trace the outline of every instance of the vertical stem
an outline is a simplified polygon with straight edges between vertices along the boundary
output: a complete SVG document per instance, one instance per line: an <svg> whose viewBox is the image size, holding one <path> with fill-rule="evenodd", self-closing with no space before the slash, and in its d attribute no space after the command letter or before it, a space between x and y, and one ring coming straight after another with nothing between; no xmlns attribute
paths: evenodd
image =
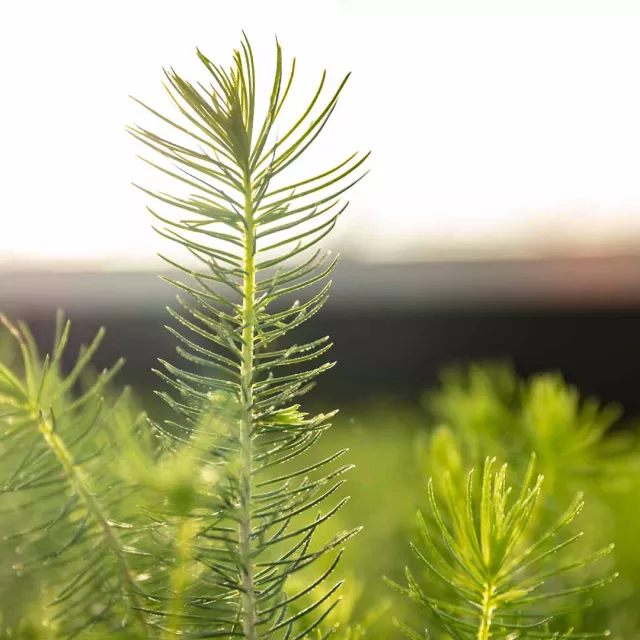
<svg viewBox="0 0 640 640"><path fill-rule="evenodd" d="M246 176L244 180L245 202L244 210L246 225L244 240L243 316L241 378L242 400L242 415L240 424L241 472L240 484L241 490L241 508L239 530L239 547L242 576L242 617L245 640L257 640L257 620L251 551L252 463L254 338L255 328L254 307L255 299L255 237L253 215L253 193L250 179Z"/></svg>
<svg viewBox="0 0 640 640"><path fill-rule="evenodd" d="M169 610L168 623L161 638L168 640L174 640L176 636L181 635L182 614L184 613L185 597L190 581L191 541L196 531L193 521L189 518L185 517L179 527L176 548L176 563L170 572L170 583L174 596L171 600Z"/></svg>
<svg viewBox="0 0 640 640"><path fill-rule="evenodd" d="M71 484L90 515L94 518L102 532L108 549L114 554L118 567L123 588L130 605L130 614L135 624L144 637L148 637L146 622L141 611L135 579L123 551L123 547L101 505L95 496L89 479L78 465L64 442L54 430L54 423L50 420L44 418L35 404L31 409L31 415L46 443L51 449L64 469L66 477Z"/></svg>
<svg viewBox="0 0 640 640"><path fill-rule="evenodd" d="M491 636L490 631L493 615L495 608L493 601L494 587L487 583L483 594L481 619L480 626L478 631L477 640L490 640Z"/></svg>

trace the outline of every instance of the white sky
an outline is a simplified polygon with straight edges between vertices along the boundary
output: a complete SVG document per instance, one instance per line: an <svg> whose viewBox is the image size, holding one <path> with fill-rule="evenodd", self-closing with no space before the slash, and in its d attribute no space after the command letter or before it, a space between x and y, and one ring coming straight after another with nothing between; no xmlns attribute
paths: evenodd
<svg viewBox="0 0 640 640"><path fill-rule="evenodd" d="M489 251L517 255L569 252L587 253L638 249L640 240L640 2L537 0L414 0L197 1L193 0L29 1L0 3L0 51L3 67L0 93L1 189L0 266L13 267L41 261L122 268L158 264L153 257L160 245L144 207L148 199L129 184L148 175L135 155L143 150L123 131L126 123L152 123L128 97L130 93L165 112L171 111L160 84L162 67L171 65L188 78L202 78L194 47L226 65L244 30L249 34L262 76L271 74L276 32L287 57L297 56L299 77L294 96L302 107L324 66L334 86L348 70L354 73L314 159L322 167L355 150L372 149L371 174L350 196L352 204L332 243L349 255L365 259L393 259L472 255Z"/></svg>

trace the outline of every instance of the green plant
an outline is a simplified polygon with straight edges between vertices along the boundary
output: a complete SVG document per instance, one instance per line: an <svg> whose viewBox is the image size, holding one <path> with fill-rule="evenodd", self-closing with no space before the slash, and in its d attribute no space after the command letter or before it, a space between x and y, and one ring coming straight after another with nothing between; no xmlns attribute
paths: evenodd
<svg viewBox="0 0 640 640"><path fill-rule="evenodd" d="M559 537L584 506L579 495L563 515L546 530L541 530L538 519L543 476L534 474L533 456L518 496L514 496L506 482L507 464L494 473L494 459L486 459L479 491L474 487L472 470L462 491L448 476L444 479L446 509L444 513L436 500L433 480L427 486L432 518L418 517L418 526L423 549L413 546L413 550L426 569L429 581L426 587L407 569L408 588L395 587L428 609L433 620L453 638L487 640L494 638L592 638L608 636L610 632L586 633L558 629L554 622L556 615L566 616L571 609L571 598L607 583L611 578L601 578L592 582L580 582L568 588L548 587L558 576L578 570L608 555L614 547L610 545L584 558L565 557L566 548L579 540L580 535ZM398 623L409 639L422 637L403 624Z"/></svg>
<svg viewBox="0 0 640 640"><path fill-rule="evenodd" d="M191 126L189 130L150 109L154 115L189 138L191 146L178 145L140 127L131 130L135 137L176 164L180 173L152 165L196 191L184 198L144 191L190 215L175 221L151 212L167 226L158 232L184 247L207 268L200 271L166 260L195 280L193 285L169 280L191 298L177 297L184 311L170 311L180 330L169 328L182 344L177 351L188 361L217 371L219 377L191 373L165 361L162 376L178 395L160 394L182 420L159 429L171 438L189 436L214 393L226 393L233 405L222 442L216 445L217 463L225 470L217 488L222 493L201 536L212 543L198 548L199 561L220 571L215 583L220 593L207 597L207 613L219 628L219 635L243 633L249 640L279 633L303 638L325 617L333 604L300 632L293 632L296 621L331 600L339 583L299 614L289 614L291 604L333 573L337 558L317 581L296 593L286 593L286 580L347 540L354 532L342 532L317 549L311 544L317 529L344 504L344 498L322 515L311 513L343 484L339 478L349 466L329 467L344 451L304 468L291 470L285 465L310 448L327 428L333 413L307 417L292 400L310 390L316 377L333 366L333 362L303 369L331 347L326 337L304 345L282 343L287 334L320 310L326 301L330 281L305 302L290 301L290 297L327 278L338 260L315 248L333 228L344 208L338 197L361 178L352 177L368 157L354 154L325 172L288 183L282 180L283 172L303 155L330 118L346 79L316 115L311 115L324 87L325 75L304 114L278 137L275 129L295 75L295 59L287 79L283 74L281 49L277 44L276 71L266 113L259 125L256 110L256 76L250 44L246 38L234 56L234 65L228 72L197 53L210 75L209 87L191 85L172 71L166 73L170 96ZM203 616L200 600L183 599L183 604ZM208 346L193 341L203 337Z"/></svg>
<svg viewBox="0 0 640 640"><path fill-rule="evenodd" d="M421 466L434 481L436 493L444 492L443 478L448 474L461 483L466 469L481 466L487 456L509 464L510 473L518 484L525 480L528 456L535 451L537 455L537 468L545 476L537 517L540 528L551 527L578 491L585 495L584 515L566 526L567 535L576 536L585 528L587 535L562 553L575 562L614 541L616 550L607 561L621 576L592 600L588 595L576 596L582 609L571 616L570 625L585 633L610 628L613 636L626 640L640 637L640 621L637 604L640 557L637 544L640 526L635 505L640 487L640 460L637 431L633 424L621 422L621 411L617 405L604 405L591 398L581 397L577 389L555 373L539 374L520 380L510 366L497 364L448 367L443 374L441 386L425 395L423 403L428 415L429 430L419 433ZM596 567L583 567L579 577L586 582L597 580L600 574ZM555 577L557 588L571 588L577 582L568 574Z"/></svg>
<svg viewBox="0 0 640 640"><path fill-rule="evenodd" d="M80 633L127 633L142 637L187 637L304 638L314 632L337 604L336 593L342 582L324 588L354 530L339 532L317 543L319 530L347 501L337 493L350 466L337 464L344 450L299 466L295 463L324 433L334 412L309 416L293 400L312 389L316 377L334 364L312 364L332 346L326 337L306 344L290 343L288 333L319 311L325 303L336 258L318 248L346 208L339 197L363 176L354 176L368 156L354 155L320 174L287 181L288 168L301 158L328 122L347 78L319 108L326 73L303 114L288 127L277 131L294 76L295 60L286 75L279 43L271 93L262 118L256 94L256 74L251 46L245 37L228 70L214 64L198 50L211 84L191 84L171 70L166 72L167 89L183 121L176 122L146 107L178 136L173 141L138 126L129 131L174 167L148 162L187 189L189 195L175 196L142 190L183 213L174 219L152 212L165 226L157 232L182 246L202 268L164 259L191 278L191 283L168 280L184 294L177 297L181 310L168 310L177 325L168 328L180 343L176 350L190 364L187 370L165 361L159 375L173 392L160 391L176 418L154 426L160 446L138 433L144 427L129 414L118 420L118 402L103 413L101 395L115 369L102 375L84 394L76 395L76 384L102 336L81 353L73 372L65 377L60 365L70 326L60 324L52 355L41 361L28 329L5 323L20 345L23 366L20 376L4 366L0 370L2 401L4 494L11 510L33 508L28 491L37 490L46 507L29 530L12 532L6 539L21 539L20 552L29 558L14 566L19 570L46 565L46 581L39 586L45 600L51 587L56 591L48 614L40 619L41 632L71 638ZM291 591L292 579L334 550L338 551L324 568ZM322 287L302 303L291 298L319 282ZM43 556L31 552L40 540L48 548ZM96 438L88 433L107 424Z"/></svg>

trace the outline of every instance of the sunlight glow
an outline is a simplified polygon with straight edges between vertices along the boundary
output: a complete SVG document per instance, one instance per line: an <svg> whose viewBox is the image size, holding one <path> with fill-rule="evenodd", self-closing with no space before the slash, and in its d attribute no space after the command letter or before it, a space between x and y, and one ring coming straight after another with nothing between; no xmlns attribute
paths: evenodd
<svg viewBox="0 0 640 640"><path fill-rule="evenodd" d="M482 14L465 2L366 2L362 0L291 2L116 1L106 5L82 2L43 3L25 0L0 9L4 30L0 51L6 64L0 128L3 144L3 232L0 236L0 268L46 263L96 265L109 268L154 267L159 243L145 209L149 199L129 185L132 180L170 189L134 157L144 151L123 131L126 123L154 124L128 97L130 93L167 112L171 109L161 87L161 67L171 65L188 78L201 74L194 52L196 44L217 61L227 61L245 29L253 44L261 73L271 74L276 32L287 56L297 55L299 67L293 105L303 103L326 65L332 88L348 70L354 73L333 120L316 152L311 169L342 159L353 150L372 149L371 176L352 192L353 204L338 229L333 245L352 257L370 260L430 259L484 254L518 256L636 251L640 246L640 90L637 80L640 17L621 2L575 3L569 11L565 2L539 3L530 11L514 12L515 3L485 2Z"/></svg>

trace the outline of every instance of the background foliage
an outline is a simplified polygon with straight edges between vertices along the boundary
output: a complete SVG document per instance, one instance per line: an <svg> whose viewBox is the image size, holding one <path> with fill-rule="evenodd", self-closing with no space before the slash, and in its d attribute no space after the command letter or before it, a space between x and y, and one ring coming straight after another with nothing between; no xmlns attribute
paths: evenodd
<svg viewBox="0 0 640 640"><path fill-rule="evenodd" d="M425 615L408 600L392 592L382 579L383 575L403 584L405 564L417 570L408 542L417 540L415 514L418 509L427 510L426 481L445 466L453 470L476 466L489 454L509 463L512 474L523 474L529 459L529 450L536 444L539 470L544 473L550 517L581 489L585 495L585 510L571 527L586 532L579 553L584 554L612 541L616 544L608 569L621 573L617 580L595 594L594 603L579 622L590 629L610 628L615 639L634 640L640 637L640 551L637 544L640 534L640 511L637 507L640 493L640 453L635 422L623 419L619 406L600 406L596 401L583 398L557 374L543 374L521 381L508 365L454 366L443 373L441 385L425 394L418 405L398 404L391 399L378 399L357 407L342 407L330 440L318 444L321 453L349 447L349 461L356 465L349 475L350 500L339 513L337 527L346 529L362 525L362 531L344 555L340 575L348 578L342 600L328 623L340 620L346 638L353 638L359 622L370 620L365 638L400 637L391 620L394 616L419 629ZM0 604L4 628L24 614L39 608L38 586L15 570L16 542L5 538L0 543ZM172 486L178 503L193 489L180 483L180 473ZM171 474L161 473L145 480L152 491ZM36 617L25 637L38 637ZM30 525L28 511L20 513L21 527ZM431 627L433 638L446 638ZM5 355L11 346L3 340Z"/></svg>

